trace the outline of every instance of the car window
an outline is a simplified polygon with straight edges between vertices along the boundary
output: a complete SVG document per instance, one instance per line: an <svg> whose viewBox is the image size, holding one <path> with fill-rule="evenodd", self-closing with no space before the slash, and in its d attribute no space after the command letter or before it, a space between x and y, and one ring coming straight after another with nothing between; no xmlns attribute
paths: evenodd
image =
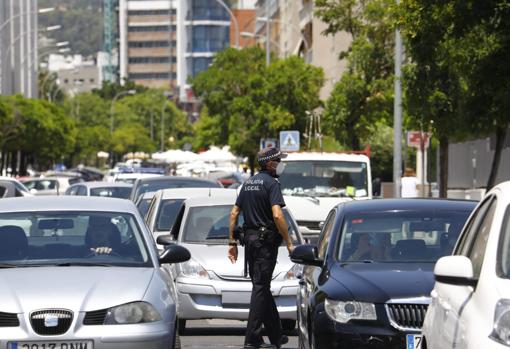
<svg viewBox="0 0 510 349"><path fill-rule="evenodd" d="M232 205L213 205L215 206L191 207L188 211L184 227L182 241L190 243L209 244L207 245L218 244L227 244L229 236L229 223L230 213L232 209ZM294 228L289 228L289 235L295 244L299 244L300 242ZM244 218L241 212L238 221L238 225L242 226L244 222ZM287 222L289 227L293 226Z"/></svg>
<svg viewBox="0 0 510 349"><path fill-rule="evenodd" d="M7 191L7 189L2 185L0 185L0 198L3 198Z"/></svg>
<svg viewBox="0 0 510 349"><path fill-rule="evenodd" d="M85 186L81 185L79 185L77 191L77 195L84 196L88 195L87 194L87 190Z"/></svg>
<svg viewBox="0 0 510 349"><path fill-rule="evenodd" d="M177 215L184 200L185 199L169 199L165 200L161 200L157 213L155 231L170 231L172 226L175 221Z"/></svg>
<svg viewBox="0 0 510 349"><path fill-rule="evenodd" d="M336 211L332 210L334 211L331 211L326 219L324 226L321 233L321 237L318 243L318 257L322 259L324 258L326 253L327 247L329 244L333 229L332 229L334 224Z"/></svg>
<svg viewBox="0 0 510 349"><path fill-rule="evenodd" d="M352 213L345 216L341 229L341 235L338 241L338 260L345 262L360 262L369 260L376 262L435 262L439 257L450 254L452 249L450 239L457 239L456 231L458 226L462 226L468 217L471 209L459 210L449 210L424 209L413 211L414 210L368 213Z"/></svg>
<svg viewBox="0 0 510 349"><path fill-rule="evenodd" d="M82 180L82 179L78 177L79 178L69 178L68 182L70 185L81 182Z"/></svg>
<svg viewBox="0 0 510 349"><path fill-rule="evenodd" d="M221 187L218 183L211 182L200 180L176 180L173 178L171 178L167 180L160 180L143 182L138 186L136 188L134 195L135 200L140 196L147 192L156 191L163 189L182 188L217 188Z"/></svg>
<svg viewBox="0 0 510 349"><path fill-rule="evenodd" d="M118 198L122 198L126 199L128 198L131 191L131 187L99 187L97 188L91 188L90 191L90 196L109 197Z"/></svg>
<svg viewBox="0 0 510 349"><path fill-rule="evenodd" d="M143 233L140 229L134 216L126 213L108 212L69 211L63 212L53 212L38 211L38 212L0 213L0 262L4 262L17 265L35 264L39 265L69 263L97 264L99 262L117 266L135 266L146 267L152 265L143 237ZM103 255L94 253L91 249L99 247L108 247L112 249L111 253Z"/></svg>
<svg viewBox="0 0 510 349"><path fill-rule="evenodd" d="M494 215L496 206L496 198L492 198L488 203L488 207L485 214L477 227L475 237L467 254L465 255L471 260L473 267L473 276L476 280L479 278L483 262L486 249L487 242L489 238L490 231Z"/></svg>
<svg viewBox="0 0 510 349"><path fill-rule="evenodd" d="M460 238L454 254L459 255L468 256L470 252L472 244L476 237L478 233L478 229L490 205L492 198L488 197L476 208L473 214L470 218L462 235Z"/></svg>
<svg viewBox="0 0 510 349"><path fill-rule="evenodd" d="M500 278L504 278L509 279L510 277L510 206L507 206L504 218L498 245L497 268L497 274Z"/></svg>

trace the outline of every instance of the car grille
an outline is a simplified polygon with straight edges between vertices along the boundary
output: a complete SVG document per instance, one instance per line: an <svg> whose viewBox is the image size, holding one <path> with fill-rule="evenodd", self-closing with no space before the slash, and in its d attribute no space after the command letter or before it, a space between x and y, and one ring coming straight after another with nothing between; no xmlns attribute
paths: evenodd
<svg viewBox="0 0 510 349"><path fill-rule="evenodd" d="M319 226L320 222L318 221L308 221L298 220L297 222L298 226L307 228L310 230L317 231L321 231L321 227Z"/></svg>
<svg viewBox="0 0 510 349"><path fill-rule="evenodd" d="M59 309L46 309L48 310L43 310L32 312L30 316L30 321L33 329L37 334L42 335L58 335L66 333L70 327L73 319L73 315L71 311Z"/></svg>
<svg viewBox="0 0 510 349"><path fill-rule="evenodd" d="M388 312L388 315L393 326L399 329L412 330L419 330L423 325L423 323L428 306L428 304L386 304Z"/></svg>
<svg viewBox="0 0 510 349"><path fill-rule="evenodd" d="M101 309L103 310L99 310L87 312L84 318L83 323L85 325L101 325L104 323L108 310L109 309Z"/></svg>
<svg viewBox="0 0 510 349"><path fill-rule="evenodd" d="M18 327L20 324L18 317L18 315L14 313L8 313L0 312L0 327Z"/></svg>

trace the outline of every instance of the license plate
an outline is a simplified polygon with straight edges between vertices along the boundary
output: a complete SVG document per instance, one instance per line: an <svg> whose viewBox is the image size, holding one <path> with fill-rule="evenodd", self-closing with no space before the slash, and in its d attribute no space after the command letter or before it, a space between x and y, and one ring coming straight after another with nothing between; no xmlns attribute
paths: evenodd
<svg viewBox="0 0 510 349"><path fill-rule="evenodd" d="M93 341L67 341L43 342L37 341L39 342L9 342L9 349L93 349Z"/></svg>
<svg viewBox="0 0 510 349"><path fill-rule="evenodd" d="M421 349L422 347L422 338L423 338L421 334L414 335L412 334L408 334L406 337L406 349Z"/></svg>
<svg viewBox="0 0 510 349"><path fill-rule="evenodd" d="M223 304L245 305L250 304L251 296L251 292L241 292L237 291L235 292L227 291L223 291L222 294L222 304Z"/></svg>

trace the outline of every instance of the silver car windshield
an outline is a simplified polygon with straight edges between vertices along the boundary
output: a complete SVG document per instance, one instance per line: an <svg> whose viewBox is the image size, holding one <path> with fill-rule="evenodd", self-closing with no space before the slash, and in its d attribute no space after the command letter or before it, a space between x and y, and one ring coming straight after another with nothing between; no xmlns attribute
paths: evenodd
<svg viewBox="0 0 510 349"><path fill-rule="evenodd" d="M285 161L285 171L279 178L281 185L282 191L284 195L329 197L330 196L353 196L362 197L368 195L367 165L362 162L336 161Z"/></svg>
<svg viewBox="0 0 510 349"><path fill-rule="evenodd" d="M439 213L436 209L430 212L423 211L415 212L411 211L372 213L362 213L346 217L342 229L342 233L339 240L338 259L342 262L434 262L440 257L451 253L463 226L469 214L469 211L458 211L446 210Z"/></svg>
<svg viewBox="0 0 510 349"><path fill-rule="evenodd" d="M92 265L130 267L151 267L152 263L141 232L134 216L130 214L111 212L39 212L6 213L0 214L0 265L23 266L66 265Z"/></svg>
<svg viewBox="0 0 510 349"><path fill-rule="evenodd" d="M191 207L188 212L183 233L183 241L190 243L205 244L209 245L218 244L226 245L228 243L229 231L229 218L232 205L216 205L218 206L198 207ZM301 244L300 238L296 231L296 225L290 221L290 216L285 209L284 212L289 229L289 235L295 244ZM238 220L238 225L242 226L245 221L241 213Z"/></svg>

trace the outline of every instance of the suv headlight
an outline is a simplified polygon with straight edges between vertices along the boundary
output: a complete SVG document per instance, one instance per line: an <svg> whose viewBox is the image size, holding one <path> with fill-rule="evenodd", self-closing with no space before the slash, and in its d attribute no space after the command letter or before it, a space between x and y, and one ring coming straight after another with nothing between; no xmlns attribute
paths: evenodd
<svg viewBox="0 0 510 349"><path fill-rule="evenodd" d="M495 312L493 330L490 336L490 338L506 346L510 346L510 299L502 299L496 304Z"/></svg>
<svg viewBox="0 0 510 349"><path fill-rule="evenodd" d="M327 299L325 301L325 309L330 318L338 322L342 323L346 323L350 320L354 319L365 320L375 320L377 319L375 307L374 303L368 303L353 301L346 301L346 302Z"/></svg>
<svg viewBox="0 0 510 349"><path fill-rule="evenodd" d="M179 264L180 266L182 275L187 276L185 277L201 278L210 279L210 277L208 273L202 265L195 260L191 259L187 261Z"/></svg>
<svg viewBox="0 0 510 349"><path fill-rule="evenodd" d="M128 324L147 323L159 321L161 320L161 316L151 304L144 302L134 302L111 308L108 312L105 319L104 324Z"/></svg>
<svg viewBox="0 0 510 349"><path fill-rule="evenodd" d="M294 264L292 268L288 271L286 272L284 276L284 280L296 280L300 278L302 274L303 270L303 265L298 264Z"/></svg>

